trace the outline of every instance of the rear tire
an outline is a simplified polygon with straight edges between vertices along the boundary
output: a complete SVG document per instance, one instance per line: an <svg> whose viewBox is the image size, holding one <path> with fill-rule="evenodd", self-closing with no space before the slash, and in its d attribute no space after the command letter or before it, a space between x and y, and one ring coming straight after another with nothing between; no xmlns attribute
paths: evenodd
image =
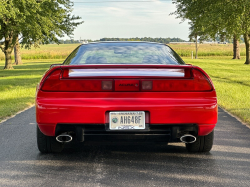
<svg viewBox="0 0 250 187"><path fill-rule="evenodd" d="M64 147L64 144L57 142L55 137L52 137L44 135L40 130L38 126L37 127L37 144L38 148L41 153L58 153L62 151Z"/></svg>
<svg viewBox="0 0 250 187"><path fill-rule="evenodd" d="M212 149L214 136L214 131L211 132L211 133L205 136L199 136L197 137L196 142L192 143L186 144L186 148L188 151L189 152L197 153L198 152L208 152Z"/></svg>

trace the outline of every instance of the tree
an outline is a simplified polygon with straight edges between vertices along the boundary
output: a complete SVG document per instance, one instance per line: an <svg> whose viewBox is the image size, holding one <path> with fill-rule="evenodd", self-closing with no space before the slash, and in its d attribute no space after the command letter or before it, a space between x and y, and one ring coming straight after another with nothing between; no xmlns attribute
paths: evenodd
<svg viewBox="0 0 250 187"><path fill-rule="evenodd" d="M233 40L233 52L234 54L233 59L240 59L241 58L240 55L240 45L238 36L235 34Z"/></svg>
<svg viewBox="0 0 250 187"><path fill-rule="evenodd" d="M225 33L225 38L232 38L236 33L238 38L240 37L237 35L244 35L245 42L246 48L246 60L245 64L250 64L250 50L249 46L250 24L250 1L242 0L233 1L223 0L173 0L177 7L177 10L172 14L176 14L178 18L193 20L195 19L198 26L206 33L212 37L214 37L216 33Z"/></svg>
<svg viewBox="0 0 250 187"><path fill-rule="evenodd" d="M5 65L4 69L12 69L11 56L13 49L16 44L17 40L21 41L21 44L29 49L32 45L47 44L53 41L58 44L59 42L58 38L66 35L71 36L76 26L84 22L78 21L80 17L72 15L71 16L73 3L69 0L4 0L0 0L0 39L1 43L0 48L5 54Z"/></svg>
<svg viewBox="0 0 250 187"><path fill-rule="evenodd" d="M196 27L196 22L189 22L190 26L191 25L189 29L190 31L189 37L190 41L194 41L195 42L196 50L195 59L198 59L198 49L199 45L198 44L198 39L200 42L201 43L209 37L203 32L201 30L197 25ZM199 40L198 38L199 36Z"/></svg>
<svg viewBox="0 0 250 187"><path fill-rule="evenodd" d="M21 55L20 46L19 40L18 39L14 48L14 53L15 61L15 65L21 65L22 63Z"/></svg>

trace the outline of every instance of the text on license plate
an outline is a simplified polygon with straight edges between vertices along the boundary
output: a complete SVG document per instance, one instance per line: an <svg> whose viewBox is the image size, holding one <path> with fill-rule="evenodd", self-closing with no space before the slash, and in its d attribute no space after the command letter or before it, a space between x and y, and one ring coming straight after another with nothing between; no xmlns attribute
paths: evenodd
<svg viewBox="0 0 250 187"><path fill-rule="evenodd" d="M145 129L145 112L143 111L127 111L125 112L110 112L109 115L109 119L110 129L113 130L118 130L137 129Z"/></svg>

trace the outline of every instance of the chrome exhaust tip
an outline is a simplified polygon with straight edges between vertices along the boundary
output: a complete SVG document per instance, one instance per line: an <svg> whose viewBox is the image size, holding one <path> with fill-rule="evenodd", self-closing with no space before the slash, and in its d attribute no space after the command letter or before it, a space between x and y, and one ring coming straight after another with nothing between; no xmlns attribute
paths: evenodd
<svg viewBox="0 0 250 187"><path fill-rule="evenodd" d="M72 137L71 135L65 134L60 134L62 135L58 135L56 138L57 141L61 143L66 143L71 142L73 138Z"/></svg>
<svg viewBox="0 0 250 187"><path fill-rule="evenodd" d="M196 137L192 135L188 134L181 136L180 141L184 143L194 143L196 141Z"/></svg>

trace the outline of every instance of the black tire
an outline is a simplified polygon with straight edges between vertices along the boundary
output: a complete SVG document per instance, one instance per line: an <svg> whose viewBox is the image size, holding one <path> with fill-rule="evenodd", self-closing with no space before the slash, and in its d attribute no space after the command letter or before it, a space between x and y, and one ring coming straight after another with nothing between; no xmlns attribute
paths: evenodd
<svg viewBox="0 0 250 187"><path fill-rule="evenodd" d="M214 136L214 131L211 132L211 133L205 136L198 136L196 140L196 142L192 143L186 144L186 148L188 151L189 152L195 153L200 152L208 152L212 149Z"/></svg>
<svg viewBox="0 0 250 187"><path fill-rule="evenodd" d="M56 138L54 137L47 136L43 134L40 130L38 126L37 127L37 144L38 148L41 153L58 153L62 151L64 147L64 144L61 143L56 141Z"/></svg>

